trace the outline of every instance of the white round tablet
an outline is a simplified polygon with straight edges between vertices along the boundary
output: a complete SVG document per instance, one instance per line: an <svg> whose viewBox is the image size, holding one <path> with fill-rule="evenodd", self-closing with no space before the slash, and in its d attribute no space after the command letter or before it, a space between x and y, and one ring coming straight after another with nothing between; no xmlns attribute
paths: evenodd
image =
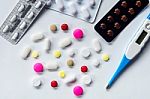
<svg viewBox="0 0 150 99"><path fill-rule="evenodd" d="M75 50L72 49L68 51L68 55L71 57L74 57L75 53Z"/></svg>
<svg viewBox="0 0 150 99"><path fill-rule="evenodd" d="M96 67L98 67L100 64L100 60L96 59L95 58L92 62L92 65Z"/></svg>
<svg viewBox="0 0 150 99"><path fill-rule="evenodd" d="M81 50L81 54L84 58L88 58L91 54L91 52L89 48L85 48Z"/></svg>
<svg viewBox="0 0 150 99"><path fill-rule="evenodd" d="M40 78L34 78L32 81L33 87L38 88L42 85L42 82Z"/></svg>
<svg viewBox="0 0 150 99"><path fill-rule="evenodd" d="M92 82L92 78L88 75L86 75L81 78L82 83L86 85L90 85Z"/></svg>

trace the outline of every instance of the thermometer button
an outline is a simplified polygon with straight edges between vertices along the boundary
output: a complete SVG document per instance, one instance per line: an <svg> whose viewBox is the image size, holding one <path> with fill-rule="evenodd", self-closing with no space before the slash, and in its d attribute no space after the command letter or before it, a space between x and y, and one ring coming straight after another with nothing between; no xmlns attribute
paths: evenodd
<svg viewBox="0 0 150 99"><path fill-rule="evenodd" d="M150 30L150 23L148 23L145 25L146 29Z"/></svg>

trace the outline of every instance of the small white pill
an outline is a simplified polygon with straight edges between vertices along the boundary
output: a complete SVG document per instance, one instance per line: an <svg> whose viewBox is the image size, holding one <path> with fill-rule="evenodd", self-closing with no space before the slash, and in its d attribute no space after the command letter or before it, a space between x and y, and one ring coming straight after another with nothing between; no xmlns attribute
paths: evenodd
<svg viewBox="0 0 150 99"><path fill-rule="evenodd" d="M88 75L86 75L81 78L82 83L86 85L90 85L92 82L92 78Z"/></svg>
<svg viewBox="0 0 150 99"><path fill-rule="evenodd" d="M72 42L70 38L64 38L64 39L60 41L59 45L61 48L65 48L72 44Z"/></svg>
<svg viewBox="0 0 150 99"><path fill-rule="evenodd" d="M84 58L88 58L91 54L91 52L89 48L85 48L81 50L81 54Z"/></svg>
<svg viewBox="0 0 150 99"><path fill-rule="evenodd" d="M75 53L75 50L72 49L68 51L68 55L71 57L74 57Z"/></svg>
<svg viewBox="0 0 150 99"><path fill-rule="evenodd" d="M17 20L17 16L15 15L11 17L13 18L10 19L10 23L11 21L12 23L16 21Z"/></svg>
<svg viewBox="0 0 150 99"><path fill-rule="evenodd" d="M96 67L98 67L100 65L100 61L98 59L94 59L92 62L92 65Z"/></svg>
<svg viewBox="0 0 150 99"><path fill-rule="evenodd" d="M51 47L51 40L48 38L47 37L44 41L44 48L45 52L49 53L48 52L50 51Z"/></svg>
<svg viewBox="0 0 150 99"><path fill-rule="evenodd" d="M20 26L19 28L22 30L26 28L27 24L26 22L23 22Z"/></svg>
<svg viewBox="0 0 150 99"><path fill-rule="evenodd" d="M59 68L59 64L57 62L51 61L49 63L48 61L45 65L46 69L48 70L55 71Z"/></svg>
<svg viewBox="0 0 150 99"><path fill-rule="evenodd" d="M3 30L4 33L8 32L9 28L9 27L10 26L6 25Z"/></svg>
<svg viewBox="0 0 150 99"><path fill-rule="evenodd" d="M31 35L31 39L33 42L37 42L44 39L44 35L41 33L36 33Z"/></svg>
<svg viewBox="0 0 150 99"><path fill-rule="evenodd" d="M100 52L102 49L99 39L94 39L92 43L93 43L93 47L96 52Z"/></svg>
<svg viewBox="0 0 150 99"><path fill-rule="evenodd" d="M61 11L64 9L64 5L63 0L56 0L57 8Z"/></svg>
<svg viewBox="0 0 150 99"><path fill-rule="evenodd" d="M25 7L24 5L20 5L19 9L18 7L18 12L20 12L24 11Z"/></svg>
<svg viewBox="0 0 150 99"><path fill-rule="evenodd" d="M71 14L74 15L78 12L77 11L75 4L72 2L71 1L68 5L68 8Z"/></svg>
<svg viewBox="0 0 150 99"><path fill-rule="evenodd" d="M42 5L42 3L43 2L39 1L38 2L35 6L35 8L39 9Z"/></svg>
<svg viewBox="0 0 150 99"><path fill-rule="evenodd" d="M84 7L81 9L82 17L87 20L90 19L91 16L89 10L86 8Z"/></svg>
<svg viewBox="0 0 150 99"><path fill-rule="evenodd" d="M34 13L32 12L31 11L27 17L28 19L32 19L34 17Z"/></svg>
<svg viewBox="0 0 150 99"><path fill-rule="evenodd" d="M31 52L31 48L28 46L27 46L23 48L21 52L21 56L23 60L24 58L24 60L27 59Z"/></svg>
<svg viewBox="0 0 150 99"><path fill-rule="evenodd" d="M14 33L11 39L14 40L15 40L19 37L19 33Z"/></svg>
<svg viewBox="0 0 150 99"><path fill-rule="evenodd" d="M33 87L38 88L42 85L42 82L40 78L34 78L32 81L32 83Z"/></svg>
<svg viewBox="0 0 150 99"><path fill-rule="evenodd" d="M64 83L68 84L72 83L76 81L76 75L74 74L69 74L69 76L68 74L64 80Z"/></svg>

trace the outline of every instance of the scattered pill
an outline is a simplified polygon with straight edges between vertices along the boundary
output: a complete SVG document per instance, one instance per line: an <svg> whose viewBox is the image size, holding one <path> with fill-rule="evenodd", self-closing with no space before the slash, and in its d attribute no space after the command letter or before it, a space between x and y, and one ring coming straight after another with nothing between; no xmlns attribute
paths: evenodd
<svg viewBox="0 0 150 99"><path fill-rule="evenodd" d="M35 6L35 8L39 9L42 5L42 3L43 2L39 1L38 2Z"/></svg>
<svg viewBox="0 0 150 99"><path fill-rule="evenodd" d="M108 59L110 59L108 54L103 54L102 56L102 60L106 61L106 62L110 60Z"/></svg>
<svg viewBox="0 0 150 99"><path fill-rule="evenodd" d="M75 50L72 49L68 51L68 55L71 57L74 57L75 53Z"/></svg>
<svg viewBox="0 0 150 99"><path fill-rule="evenodd" d="M55 24L51 24L53 25L50 25L50 29L52 32L56 32L57 30L57 26Z"/></svg>
<svg viewBox="0 0 150 99"><path fill-rule="evenodd" d="M83 38L84 34L82 30L80 29L75 29L73 33L74 38L78 40L81 40Z"/></svg>
<svg viewBox="0 0 150 99"><path fill-rule="evenodd" d="M33 42L37 42L43 39L44 39L44 35L41 33L36 33L31 35L31 39Z"/></svg>
<svg viewBox="0 0 150 99"><path fill-rule="evenodd" d="M75 86L73 89L73 91L74 95L79 96L83 95L83 88L80 86Z"/></svg>
<svg viewBox="0 0 150 99"><path fill-rule="evenodd" d="M81 50L81 54L84 58L88 58L91 54L91 53L90 49L86 48L85 48Z"/></svg>
<svg viewBox="0 0 150 99"><path fill-rule="evenodd" d="M51 87L55 88L58 87L58 82L56 80L52 80L54 81L51 81Z"/></svg>
<svg viewBox="0 0 150 99"><path fill-rule="evenodd" d="M31 48L28 46L27 46L23 48L21 52L21 56L23 60L24 58L24 60L27 59L31 52Z"/></svg>
<svg viewBox="0 0 150 99"><path fill-rule="evenodd" d="M41 63L37 63L35 64L34 65L34 71L37 73L39 73L43 72L44 68L44 67Z"/></svg>
<svg viewBox="0 0 150 99"><path fill-rule="evenodd" d="M88 85L90 85L92 82L92 78L88 75L84 75L81 79L83 84Z"/></svg>
<svg viewBox="0 0 150 99"><path fill-rule="evenodd" d="M60 41L59 45L61 48L65 48L71 45L72 43L72 42L70 38L65 38Z"/></svg>
<svg viewBox="0 0 150 99"><path fill-rule="evenodd" d="M51 70L54 71L58 69L59 68L59 64L58 63L53 61L50 61L46 63L45 66L47 70Z"/></svg>
<svg viewBox="0 0 150 99"><path fill-rule="evenodd" d="M39 56L39 52L37 51L32 51L31 56L33 58L37 59Z"/></svg>
<svg viewBox="0 0 150 99"><path fill-rule="evenodd" d="M58 76L61 78L65 78L66 75L64 71L62 70L58 72Z"/></svg>
<svg viewBox="0 0 150 99"><path fill-rule="evenodd" d="M57 50L53 52L53 54L56 58L60 58L61 56L61 51Z"/></svg>
<svg viewBox="0 0 150 99"><path fill-rule="evenodd" d="M92 65L96 67L98 67L100 65L100 61L98 59L94 59L92 62Z"/></svg>
<svg viewBox="0 0 150 99"><path fill-rule="evenodd" d="M42 85L42 82L40 78L34 78L32 81L32 83L33 87L38 88Z"/></svg>
<svg viewBox="0 0 150 99"><path fill-rule="evenodd" d="M48 38L47 37L44 41L44 48L45 52L49 53L49 52L51 48L51 40Z"/></svg>
<svg viewBox="0 0 150 99"><path fill-rule="evenodd" d="M64 80L64 83L68 84L72 83L76 81L76 75L74 74L70 74L66 76Z"/></svg>
<svg viewBox="0 0 150 99"><path fill-rule="evenodd" d="M69 26L68 28L68 24L62 24L61 27L62 30L64 31L68 30Z"/></svg>
<svg viewBox="0 0 150 99"><path fill-rule="evenodd" d="M67 65L70 67L73 67L74 65L74 61L72 59L68 59L67 61Z"/></svg>
<svg viewBox="0 0 150 99"><path fill-rule="evenodd" d="M99 39L94 39L93 42L93 47L96 52L100 52L102 50L101 45Z"/></svg>
<svg viewBox="0 0 150 99"><path fill-rule="evenodd" d="M87 72L88 71L88 67L86 66L81 66L81 72Z"/></svg>

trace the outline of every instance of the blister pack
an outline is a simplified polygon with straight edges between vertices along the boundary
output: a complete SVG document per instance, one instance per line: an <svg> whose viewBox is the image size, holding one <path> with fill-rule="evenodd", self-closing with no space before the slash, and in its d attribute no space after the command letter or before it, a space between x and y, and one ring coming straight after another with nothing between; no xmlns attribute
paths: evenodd
<svg viewBox="0 0 150 99"><path fill-rule="evenodd" d="M48 3L48 8L50 8L51 9L67 15L75 17L79 19L81 19L88 22L92 23L94 22L100 6L101 2L101 0L52 0L52 1L49 5Z"/></svg>
<svg viewBox="0 0 150 99"><path fill-rule="evenodd" d="M35 19L39 14L45 6L47 4L47 0L20 0L12 11L6 19L0 28L0 35L7 40L13 44L17 44L26 32L27 30L33 22Z"/></svg>

